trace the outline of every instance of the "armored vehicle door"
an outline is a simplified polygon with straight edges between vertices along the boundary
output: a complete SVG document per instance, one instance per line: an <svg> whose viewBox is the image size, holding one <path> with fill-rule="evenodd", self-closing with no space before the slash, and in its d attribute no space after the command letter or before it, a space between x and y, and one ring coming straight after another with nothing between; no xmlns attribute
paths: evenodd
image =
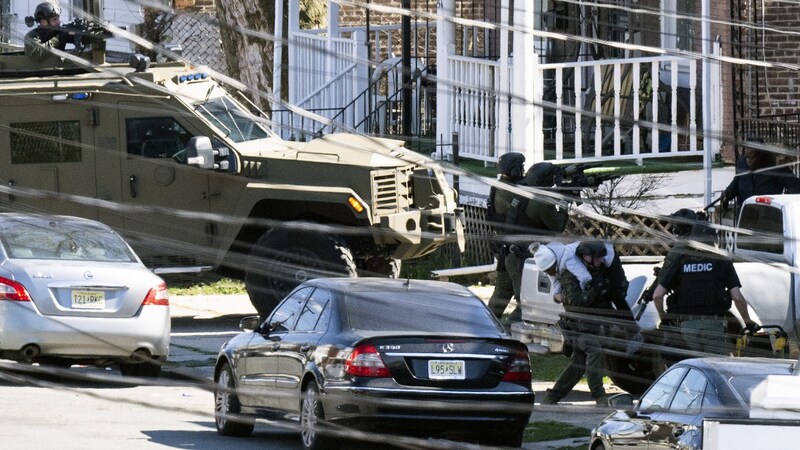
<svg viewBox="0 0 800 450"><path fill-rule="evenodd" d="M148 265L159 266L187 266L202 263L194 257L205 253L204 248L210 245L213 228L204 213L209 212L209 172L186 164L185 145L196 132L188 123L151 103L120 102L118 110L121 134L121 177L122 199L125 206L123 213L123 227L127 236L136 244L137 250Z"/></svg>
<svg viewBox="0 0 800 450"><path fill-rule="evenodd" d="M37 97L26 97L23 105L4 104L4 113L0 119L0 173L0 183L15 189L0 195L0 202L5 210L74 215L98 220L98 209L95 205L96 187L94 180L96 163L93 129L89 104L63 95L57 99Z"/></svg>

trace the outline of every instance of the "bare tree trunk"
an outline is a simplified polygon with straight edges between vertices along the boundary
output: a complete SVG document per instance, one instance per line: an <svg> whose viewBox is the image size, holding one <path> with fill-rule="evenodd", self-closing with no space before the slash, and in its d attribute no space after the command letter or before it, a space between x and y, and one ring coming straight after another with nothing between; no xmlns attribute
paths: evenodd
<svg viewBox="0 0 800 450"><path fill-rule="evenodd" d="M261 35L266 34L272 36L274 32L275 15L274 0L217 0L217 16L220 23L220 31L222 46L229 75L245 84L250 89L265 93L272 93L272 87L274 48L273 41L253 34ZM326 25L326 0L300 0L300 22L302 28L316 28ZM288 64L288 51L283 51L283 97L288 91L288 75L286 71ZM270 104L262 97L251 96L252 100L261 108L268 111ZM284 36L279 38L286 39L286 17L284 17ZM284 4L284 13L289 9Z"/></svg>
<svg viewBox="0 0 800 450"><path fill-rule="evenodd" d="M253 1L233 0L217 0L217 16L220 23L220 32L224 54L229 76L243 82L250 90L270 94L271 89L273 66L273 41L255 35L272 34L274 30L274 0L257 0ZM269 102L261 96L250 95L255 104L266 110L269 106Z"/></svg>

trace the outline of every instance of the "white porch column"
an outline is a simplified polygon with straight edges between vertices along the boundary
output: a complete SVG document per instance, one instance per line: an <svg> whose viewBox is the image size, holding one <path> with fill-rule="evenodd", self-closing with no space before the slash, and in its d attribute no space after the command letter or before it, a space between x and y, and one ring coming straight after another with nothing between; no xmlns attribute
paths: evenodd
<svg viewBox="0 0 800 450"><path fill-rule="evenodd" d="M710 11L710 0L702 0L701 14L702 22L701 26L702 52L703 57L702 68L702 96L703 136L704 154L703 163L705 175L704 204L708 206L711 202L712 189L712 171L711 167L713 160L713 141L712 133L720 131L712 129L711 98L711 91L712 87L711 78L711 62Z"/></svg>
<svg viewBox="0 0 800 450"><path fill-rule="evenodd" d="M368 62L370 57L366 31L360 30L354 33L354 37L357 43L356 57L357 59L356 73L353 90L354 94L358 95L367 89L370 81L369 66ZM345 118L341 118L350 126L354 126L356 122L361 121L366 115L366 108L364 102L359 101L354 104L355 110L352 115L353 119ZM357 131L369 133L365 121Z"/></svg>
<svg viewBox="0 0 800 450"><path fill-rule="evenodd" d="M296 32L300 30L299 12L300 10L298 1L289 1L288 22L288 34L289 54L288 67L289 93L288 103L294 104L299 100L297 97L297 85L299 78L297 71L297 52L296 45L294 41Z"/></svg>
<svg viewBox="0 0 800 450"><path fill-rule="evenodd" d="M278 103L273 99L281 99L282 83L281 75L282 69L282 63L283 43L282 39L283 33L283 0L275 0L274 5L275 11L274 36L273 69L273 97L272 110L281 109Z"/></svg>
<svg viewBox="0 0 800 450"><path fill-rule="evenodd" d="M510 22L509 7L510 0L501 0L500 34L499 39L500 44L499 57L500 70L499 77L499 84L497 94L497 136L495 149L493 156L498 157L506 152L510 151L510 128L509 124L510 120L508 107L511 90L509 81L510 77L509 42L509 33L504 27L509 25Z"/></svg>
<svg viewBox="0 0 800 450"><path fill-rule="evenodd" d="M437 37L436 41L437 58L436 127L436 138L440 145L451 142L452 135L451 118L451 106L452 78L449 72L451 49L455 49L455 26L451 19L455 16L455 0L440 0L437 10ZM449 146L444 146L440 148L442 154L451 154L453 149Z"/></svg>
<svg viewBox="0 0 800 450"><path fill-rule="evenodd" d="M513 44L513 62L511 112L512 133L511 150L526 154L526 166L544 160L540 128L538 136L534 127L534 83L535 73L534 58L537 57L534 50L534 38L532 32L534 28L534 9L533 2L527 1L515 2L514 23L515 27L524 31L514 33Z"/></svg>

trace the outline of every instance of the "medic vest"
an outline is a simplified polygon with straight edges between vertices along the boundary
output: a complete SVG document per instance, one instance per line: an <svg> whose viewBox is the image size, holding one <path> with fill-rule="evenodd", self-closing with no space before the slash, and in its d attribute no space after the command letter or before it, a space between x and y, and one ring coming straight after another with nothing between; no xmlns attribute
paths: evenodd
<svg viewBox="0 0 800 450"><path fill-rule="evenodd" d="M731 299L726 289L723 279L725 268L724 261L707 255L684 255L677 261L678 283L668 301L669 312L675 314L720 315L724 314L731 307Z"/></svg>

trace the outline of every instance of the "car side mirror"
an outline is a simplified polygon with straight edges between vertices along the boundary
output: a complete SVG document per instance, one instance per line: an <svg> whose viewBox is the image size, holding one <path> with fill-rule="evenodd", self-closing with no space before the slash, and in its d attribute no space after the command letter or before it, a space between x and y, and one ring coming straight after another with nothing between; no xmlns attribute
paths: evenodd
<svg viewBox="0 0 800 450"><path fill-rule="evenodd" d="M211 141L211 139L205 136L195 136L190 139L185 148L187 157L187 164L190 165L196 166L202 169L214 169L214 150Z"/></svg>
<svg viewBox="0 0 800 450"><path fill-rule="evenodd" d="M633 395L626 393L621 393L613 395L608 398L608 403L611 408L618 410L633 410Z"/></svg>
<svg viewBox="0 0 800 450"><path fill-rule="evenodd" d="M260 324L260 318L257 316L249 316L241 319L239 326L240 330L247 332L253 331L259 328Z"/></svg>

